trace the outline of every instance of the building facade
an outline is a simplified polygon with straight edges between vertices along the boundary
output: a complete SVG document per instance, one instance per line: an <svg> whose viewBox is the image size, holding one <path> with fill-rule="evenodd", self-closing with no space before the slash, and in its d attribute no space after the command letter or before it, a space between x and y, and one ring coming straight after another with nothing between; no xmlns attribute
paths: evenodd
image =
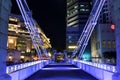
<svg viewBox="0 0 120 80"><path fill-rule="evenodd" d="M77 47L76 45L81 33L82 33L82 31L85 25L90 13L91 9L91 0L67 0L67 16L66 21L67 19L67 23L66 26L67 24L66 33L66 48L67 52L71 52Z"/></svg>
<svg viewBox="0 0 120 80"><path fill-rule="evenodd" d="M91 51L93 59L92 61L95 62L99 62L97 61L102 62L104 62L105 58L104 60L106 54L108 53L112 53L112 51L114 55L115 53L115 34L114 32L115 28L112 17L112 10L111 12L112 8L112 0L106 0L106 1L103 8L101 13L99 17L98 23L95 28L92 34L91 39ZM94 1L96 0L92 0Z"/></svg>
<svg viewBox="0 0 120 80"><path fill-rule="evenodd" d="M11 14L9 17L9 21L8 34L7 50L8 49L7 61L10 62L8 61L16 63L20 62L20 60L25 61L30 61L36 59L37 59L37 54L33 45L31 37L30 37L28 32L24 23L24 21L21 15L19 15ZM51 48L50 39L46 37L46 36L42 30L37 23L36 21L36 23L37 29L43 42L43 46L41 47L48 49L50 49Z"/></svg>

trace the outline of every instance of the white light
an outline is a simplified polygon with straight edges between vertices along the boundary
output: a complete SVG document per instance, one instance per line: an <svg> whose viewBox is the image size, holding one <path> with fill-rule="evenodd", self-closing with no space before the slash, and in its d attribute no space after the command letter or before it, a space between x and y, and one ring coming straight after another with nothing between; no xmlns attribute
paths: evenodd
<svg viewBox="0 0 120 80"><path fill-rule="evenodd" d="M9 56L9 59L12 59L12 56Z"/></svg>
<svg viewBox="0 0 120 80"><path fill-rule="evenodd" d="M51 58L51 53L49 53L48 54Z"/></svg>
<svg viewBox="0 0 120 80"><path fill-rule="evenodd" d="M68 46L69 49L73 49L77 48L77 46Z"/></svg>
<svg viewBox="0 0 120 80"><path fill-rule="evenodd" d="M14 40L13 39L9 39L9 43L13 44L14 42Z"/></svg>
<svg viewBox="0 0 120 80"><path fill-rule="evenodd" d="M23 59L26 57L22 56L20 57Z"/></svg>

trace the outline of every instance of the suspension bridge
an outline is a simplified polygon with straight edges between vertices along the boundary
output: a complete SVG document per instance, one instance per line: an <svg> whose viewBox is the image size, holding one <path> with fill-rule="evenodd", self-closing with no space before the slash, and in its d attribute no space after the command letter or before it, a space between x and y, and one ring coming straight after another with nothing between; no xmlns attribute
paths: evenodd
<svg viewBox="0 0 120 80"><path fill-rule="evenodd" d="M72 54L72 56L69 60L67 57L66 52L62 53L64 54L65 61L61 63L57 63L55 62L55 58L56 52L54 52L52 60L48 55L48 53L46 49L47 48L41 47L43 46L43 42L37 28L28 5L27 4L26 0L16 0L18 6L22 15L27 30L31 38L36 51L38 56L40 60L36 61L19 64L10 66L6 66L4 62L5 62L5 57L6 49L7 43L6 45L7 37L7 32L6 32L8 28L7 27L3 28L3 26L0 30L0 44L4 43L3 44L5 45L0 45L0 56L2 56L0 60L1 65L0 66L0 80L119 80L120 78L120 69L119 64L120 66L119 58L120 54L119 53L119 47L120 43L118 43L120 39L119 37L120 33L119 26L119 17L117 17L114 15L115 24L118 30L116 30L117 47L117 65L115 66L106 64L89 62L83 61L81 59L82 55L84 52L92 33L96 25L101 12L106 0L96 0L90 14L86 24L83 30L77 43L77 47L75 49ZM11 3L10 0L6 0L6 4L8 5L3 4L5 3L4 0L0 0L0 5L4 7L0 9L0 18L1 16L0 23L0 27L2 24L2 19L7 22L7 16L2 15L4 14L9 15L10 12L9 9L11 7ZM116 15L119 15L120 14L119 9L120 6L114 7L120 2L119 0L115 0L113 4L113 10L115 11ZM43 58L42 54L44 54L47 58L47 60L43 60ZM79 59L74 59L74 58L78 52L79 53L78 58Z"/></svg>

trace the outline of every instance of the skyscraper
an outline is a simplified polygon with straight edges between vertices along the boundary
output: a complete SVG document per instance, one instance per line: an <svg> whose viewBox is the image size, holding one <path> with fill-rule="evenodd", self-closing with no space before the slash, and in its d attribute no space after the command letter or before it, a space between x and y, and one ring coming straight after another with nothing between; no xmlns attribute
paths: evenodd
<svg viewBox="0 0 120 80"><path fill-rule="evenodd" d="M76 45L77 42L84 27L89 16L90 10L91 12L91 0L67 0L67 19L66 17L67 22L66 35L66 48L68 52L72 52L77 46Z"/></svg>

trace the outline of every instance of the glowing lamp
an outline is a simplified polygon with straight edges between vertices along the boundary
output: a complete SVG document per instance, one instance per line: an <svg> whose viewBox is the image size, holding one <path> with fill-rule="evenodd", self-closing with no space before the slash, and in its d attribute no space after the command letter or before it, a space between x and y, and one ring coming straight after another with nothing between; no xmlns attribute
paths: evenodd
<svg viewBox="0 0 120 80"><path fill-rule="evenodd" d="M115 25L113 23L111 26L112 31L113 30L115 29Z"/></svg>

